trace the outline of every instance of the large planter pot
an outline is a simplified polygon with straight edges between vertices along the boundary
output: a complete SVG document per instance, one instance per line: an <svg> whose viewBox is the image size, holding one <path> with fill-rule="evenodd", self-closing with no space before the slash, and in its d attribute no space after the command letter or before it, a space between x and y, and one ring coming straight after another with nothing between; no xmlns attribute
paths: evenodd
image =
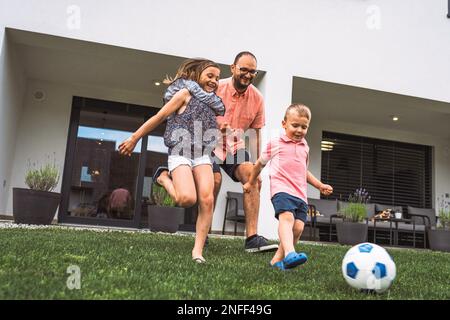
<svg viewBox="0 0 450 320"><path fill-rule="evenodd" d="M53 219L60 202L61 197L59 193L19 188L13 188L13 215L15 223L28 224L37 224L50 225Z"/></svg>
<svg viewBox="0 0 450 320"><path fill-rule="evenodd" d="M368 226L365 222L363 223L351 222L347 222L343 221L345 222L340 222L336 223L337 236L339 244L351 245L355 245L367 241L368 230Z"/></svg>
<svg viewBox="0 0 450 320"><path fill-rule="evenodd" d="M157 231L161 232L174 233L178 231L179 225L183 223L184 219L185 209L178 207L172 207L158 206L148 206L148 221L149 227L151 231Z"/></svg>
<svg viewBox="0 0 450 320"><path fill-rule="evenodd" d="M433 228L428 230L428 238L431 251L432 250L450 252L450 230L438 229Z"/></svg>

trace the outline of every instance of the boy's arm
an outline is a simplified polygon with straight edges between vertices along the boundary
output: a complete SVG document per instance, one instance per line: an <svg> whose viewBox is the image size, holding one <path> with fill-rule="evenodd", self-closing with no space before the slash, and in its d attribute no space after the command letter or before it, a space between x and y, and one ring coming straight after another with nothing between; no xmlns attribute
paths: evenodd
<svg viewBox="0 0 450 320"><path fill-rule="evenodd" d="M175 94L172 99L163 106L157 114L149 119L137 130L126 140L119 145L119 153L122 154L131 156L131 152L132 153L137 143L142 137L150 132L156 128L160 124L171 114L175 112L184 104L186 100L191 95L187 89L182 89Z"/></svg>
<svg viewBox="0 0 450 320"><path fill-rule="evenodd" d="M219 97L213 92L209 93L203 90L197 82L190 80L180 78L175 81L168 87L164 96L165 101L169 101L180 89L186 88L190 93L193 96L201 101L206 104L215 112L216 116L223 116L225 112L225 107L220 97Z"/></svg>
<svg viewBox="0 0 450 320"><path fill-rule="evenodd" d="M316 188L323 194L325 195L329 195L333 192L333 188L330 185L324 184L318 179L308 170L307 173L307 182L309 183Z"/></svg>
<svg viewBox="0 0 450 320"><path fill-rule="evenodd" d="M216 116L223 116L225 113L225 107L223 103L221 98L217 96L214 92L209 93L203 90L197 82L190 80L186 80L185 84L190 93L195 97L206 104L215 112Z"/></svg>

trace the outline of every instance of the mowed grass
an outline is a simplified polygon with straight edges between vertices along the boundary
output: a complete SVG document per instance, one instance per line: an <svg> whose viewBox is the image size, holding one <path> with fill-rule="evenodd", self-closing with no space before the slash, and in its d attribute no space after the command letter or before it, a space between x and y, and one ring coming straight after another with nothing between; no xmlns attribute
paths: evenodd
<svg viewBox="0 0 450 320"><path fill-rule="evenodd" d="M450 254L423 250L408 250L388 249L397 265L397 276L393 285L388 292L378 295L369 295L358 292L347 285L341 273L341 261L349 246L308 244L300 243L296 248L308 254L310 261L290 272L273 271L268 265L272 253L248 254L243 251L243 239L227 239L211 237L205 253L208 264L200 265L191 261L191 252L194 236L186 236L133 232L96 232L89 230L54 229L0 229L0 299L228 299L284 299L450 299ZM66 283L71 275L68 271L69 266L79 266L81 273L81 288L70 290Z"/></svg>

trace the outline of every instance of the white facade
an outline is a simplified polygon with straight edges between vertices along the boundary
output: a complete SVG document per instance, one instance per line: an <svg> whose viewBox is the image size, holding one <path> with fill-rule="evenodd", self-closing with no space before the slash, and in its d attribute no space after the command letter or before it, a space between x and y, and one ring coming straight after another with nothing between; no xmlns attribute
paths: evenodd
<svg viewBox="0 0 450 320"><path fill-rule="evenodd" d="M298 78L319 80L323 82L357 87L368 95L358 96L361 108L356 109L333 106L332 96L321 105L311 105L313 116L308 141L311 148L310 170L320 178L320 143L323 130L429 145L434 147L433 172L434 196L450 192L450 19L446 18L447 0L432 0L364 1L360 0L238 1L211 2L202 0L172 1L149 0L132 2L120 0L110 1L0 0L0 214L12 214L12 187L22 186L28 158L42 157L55 152L58 159L64 159L72 99L73 95L160 107L160 92L146 92L146 73L138 74L130 84L128 71L118 61L131 68L145 63L145 58L155 54L188 57L202 56L229 65L237 52L244 50L252 51L258 57L258 68L266 72L258 85L265 98L267 123L263 134L266 140L274 132L279 131L284 109L295 99L314 101L314 89L304 88ZM264 174L259 225L259 233L269 238L277 238L276 223L269 197L268 177ZM227 190L241 191L240 187L225 176L211 229L221 230L225 203L224 195ZM116 80L111 79L110 68L95 69L106 57L117 60L110 63L121 77ZM37 88L46 92L46 99L40 103L31 97ZM394 126L388 120L389 115L399 113L403 120ZM392 99L401 102L388 109L380 105ZM78 77L77 69L96 71L95 75L85 73ZM318 191L309 189L310 196L318 198ZM45 41L32 33L46 34ZM55 42L51 36L63 37ZM375 111L367 105L381 107ZM99 63L87 66L98 58Z"/></svg>

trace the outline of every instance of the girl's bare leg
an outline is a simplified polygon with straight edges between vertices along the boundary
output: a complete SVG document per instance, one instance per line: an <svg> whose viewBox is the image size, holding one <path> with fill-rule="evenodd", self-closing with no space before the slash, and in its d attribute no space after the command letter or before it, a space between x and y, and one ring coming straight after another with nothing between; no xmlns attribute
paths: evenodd
<svg viewBox="0 0 450 320"><path fill-rule="evenodd" d="M157 180L166 190L170 196L175 202L178 205L182 207L190 207L194 205L197 201L197 197L195 189L195 184L191 167L187 165L180 165L173 170L171 174L172 178L169 175L168 171L165 171L160 174Z"/></svg>
<svg viewBox="0 0 450 320"><path fill-rule="evenodd" d="M192 252L192 258L203 258L203 250L206 238L210 229L213 215L214 199L214 178L211 165L206 164L194 167L193 172L197 192L198 206L198 215L196 225L196 230L195 243Z"/></svg>

